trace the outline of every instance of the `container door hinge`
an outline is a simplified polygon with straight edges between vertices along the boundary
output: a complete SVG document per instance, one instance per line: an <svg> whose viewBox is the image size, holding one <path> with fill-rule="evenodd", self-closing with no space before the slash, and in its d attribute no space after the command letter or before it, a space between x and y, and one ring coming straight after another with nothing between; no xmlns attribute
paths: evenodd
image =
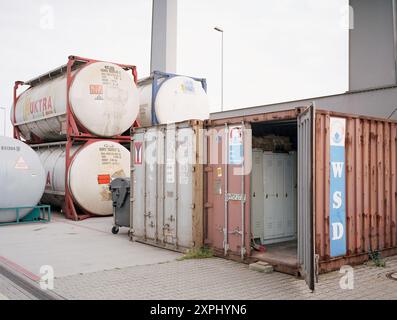
<svg viewBox="0 0 397 320"><path fill-rule="evenodd" d="M211 166L205 166L204 171L207 172L212 172L213 170Z"/></svg>
<svg viewBox="0 0 397 320"><path fill-rule="evenodd" d="M213 207L212 204L207 202L207 203L204 204L204 208L209 209L207 208L212 208Z"/></svg>

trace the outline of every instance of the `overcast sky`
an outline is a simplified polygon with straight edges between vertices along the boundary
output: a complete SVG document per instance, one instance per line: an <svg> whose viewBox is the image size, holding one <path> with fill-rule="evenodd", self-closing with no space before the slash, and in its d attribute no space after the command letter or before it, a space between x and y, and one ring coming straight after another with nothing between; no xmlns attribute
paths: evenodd
<svg viewBox="0 0 397 320"><path fill-rule="evenodd" d="M211 111L218 111L220 107L220 71L221 41L220 34L213 30L214 25L224 27L225 86L224 99L225 109L240 108L296 99L345 92L348 88L348 31L345 24L347 0L178 0L178 54L177 73L207 78ZM0 106L9 108L12 102L12 88L15 80L27 80L66 63L68 55L72 54L104 60L137 65L139 77L147 76L150 70L151 0L116 0L112 1L92 0L14 0L0 1L0 59L1 63L0 80ZM1 121L0 134L4 131ZM0 109L0 120L4 116ZM10 124L7 131L11 133Z"/></svg>

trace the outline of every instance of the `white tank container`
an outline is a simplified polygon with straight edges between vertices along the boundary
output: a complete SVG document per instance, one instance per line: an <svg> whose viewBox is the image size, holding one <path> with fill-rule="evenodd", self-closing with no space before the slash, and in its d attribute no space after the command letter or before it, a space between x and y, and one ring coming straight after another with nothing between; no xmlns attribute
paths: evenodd
<svg viewBox="0 0 397 320"><path fill-rule="evenodd" d="M45 174L44 169L37 154L29 146L18 140L6 137L0 137L0 208L10 208L32 206L36 206L43 194L45 183ZM16 215L15 210L0 210L0 222L11 222L16 221ZM20 218L24 217L32 210L20 210Z"/></svg>
<svg viewBox="0 0 397 320"><path fill-rule="evenodd" d="M209 102L208 97L200 82L185 76L175 76L164 81L161 85L155 98L154 107L155 113L159 124L168 124L192 119L199 120L204 120L209 118ZM142 126L148 126L152 125L153 121L151 113L152 99L152 84L145 81L143 85L139 85L140 105L138 120Z"/></svg>
<svg viewBox="0 0 397 320"><path fill-rule="evenodd" d="M76 154L73 159L68 173L69 185L69 189L76 205L89 213L102 216L113 214L111 194L109 190L109 184L112 179L120 177L130 177L130 152L120 144L112 141L97 141L84 146L74 146L72 149L72 154ZM42 202L50 204L58 207L62 207L64 203L65 187L65 159L66 151L65 146L58 146L56 147L43 148L37 151L44 166L46 174L46 187Z"/></svg>
<svg viewBox="0 0 397 320"><path fill-rule="evenodd" d="M86 65L74 72L74 76L69 95L72 111L79 124L91 134L102 137L110 137L118 135L128 130L136 119L139 109L139 94L132 76L120 67L111 63L97 62ZM65 74L61 76L28 89L20 95L15 106L16 125L26 139L31 140L31 132L44 141L59 140L66 135L67 85L67 78Z"/></svg>

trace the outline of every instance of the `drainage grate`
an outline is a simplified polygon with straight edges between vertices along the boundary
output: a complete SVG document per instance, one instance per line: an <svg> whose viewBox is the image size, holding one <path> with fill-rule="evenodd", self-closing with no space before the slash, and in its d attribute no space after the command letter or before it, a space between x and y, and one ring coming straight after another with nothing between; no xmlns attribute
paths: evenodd
<svg viewBox="0 0 397 320"><path fill-rule="evenodd" d="M387 277L388 278L392 280L396 280L397 282L397 272L391 272L386 275Z"/></svg>

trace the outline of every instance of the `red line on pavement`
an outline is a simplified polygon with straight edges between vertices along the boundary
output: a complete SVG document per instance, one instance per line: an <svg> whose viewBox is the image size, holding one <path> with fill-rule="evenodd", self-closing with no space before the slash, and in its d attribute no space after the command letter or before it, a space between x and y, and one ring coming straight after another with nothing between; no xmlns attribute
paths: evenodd
<svg viewBox="0 0 397 320"><path fill-rule="evenodd" d="M16 263L2 256L0 256L0 262L2 262L15 271L24 275L30 279L37 282L38 281L41 279L39 276L29 271L23 267Z"/></svg>

